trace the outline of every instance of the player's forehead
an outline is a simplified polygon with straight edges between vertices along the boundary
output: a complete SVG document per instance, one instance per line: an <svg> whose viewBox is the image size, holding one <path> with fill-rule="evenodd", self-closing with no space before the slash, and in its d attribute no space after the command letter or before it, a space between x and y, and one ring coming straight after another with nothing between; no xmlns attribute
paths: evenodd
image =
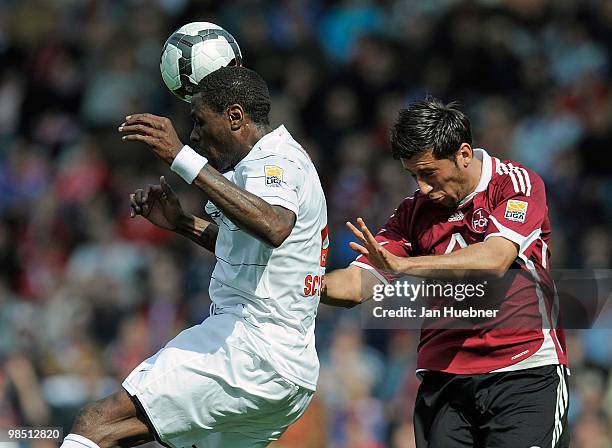
<svg viewBox="0 0 612 448"><path fill-rule="evenodd" d="M190 103L190 110L192 114L197 113L199 109L203 107L204 103L199 93L196 93L196 94L192 96Z"/></svg>
<svg viewBox="0 0 612 448"><path fill-rule="evenodd" d="M202 99L201 94L197 93L192 97L190 104L191 104L190 112L191 116L197 116L201 118L209 116L213 113L211 109L206 102Z"/></svg>
<svg viewBox="0 0 612 448"><path fill-rule="evenodd" d="M428 169L438 168L442 165L446 159L438 159L434 157L432 150L425 150L415 155L410 158L400 158L402 164L405 169L413 173Z"/></svg>

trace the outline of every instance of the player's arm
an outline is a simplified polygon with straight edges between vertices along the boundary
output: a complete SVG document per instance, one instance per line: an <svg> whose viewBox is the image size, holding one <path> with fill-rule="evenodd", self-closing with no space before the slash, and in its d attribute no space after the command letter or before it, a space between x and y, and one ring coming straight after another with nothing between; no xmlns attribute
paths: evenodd
<svg viewBox="0 0 612 448"><path fill-rule="evenodd" d="M321 302L328 305L346 307L352 307L367 300L373 296L375 285L385 284L393 280L394 276L385 272L381 272L365 257L359 256L350 266L344 269L337 270L325 275L325 279L321 297ZM401 258L411 257L411 245L406 234L406 225L412 209L412 198L406 198L397 208L377 234L375 240L386 248L391 253Z"/></svg>
<svg viewBox="0 0 612 448"><path fill-rule="evenodd" d="M218 171L206 163L192 181L234 224L272 247L277 247L282 244L292 231L296 218L296 213L283 206L273 205L254 194L243 189L230 182ZM119 127L119 131L131 133L124 136L123 140L140 141L147 144L155 154L171 166L183 146L174 129L169 119L149 114L135 114L125 118L126 122Z"/></svg>
<svg viewBox="0 0 612 448"><path fill-rule="evenodd" d="M325 275L323 288L321 294L321 303L332 306L350 308L355 306L372 297L373 293L373 289L375 285L381 283L373 274L356 266L352 265L344 269L339 269Z"/></svg>
<svg viewBox="0 0 612 448"><path fill-rule="evenodd" d="M189 214L184 214L179 221L176 231L179 234L189 239L199 245L209 250L214 253L218 232L218 226L215 224L197 216Z"/></svg>
<svg viewBox="0 0 612 448"><path fill-rule="evenodd" d="M191 240L214 253L218 230L217 225L202 218L184 212L177 196L162 175L159 185L149 185L143 189L139 189L130 195L131 218L140 215L159 227L175 232Z"/></svg>
<svg viewBox="0 0 612 448"><path fill-rule="evenodd" d="M502 237L495 237L482 242L474 244L447 254L435 256L423 256L400 260L400 273L405 274L411 273L417 276L439 278L440 272L448 272L458 278L462 278L468 275L470 271L476 271L498 277L502 277L518 257L518 248L516 244Z"/></svg>
<svg viewBox="0 0 612 448"><path fill-rule="evenodd" d="M280 205L272 205L258 196L241 188L229 181L221 173L206 164L192 183L208 195L210 201L214 203L233 223L270 246L279 247L291 233L296 220L296 213Z"/></svg>
<svg viewBox="0 0 612 448"><path fill-rule="evenodd" d="M428 278L463 278L471 272L476 270L496 276L503 276L518 256L518 246L513 242L501 237L494 237L447 254L430 256L406 257L398 257L387 250L377 242L367 227L363 219L357 218L357 227L351 223L346 223L349 228L362 244L351 242L350 247L358 253L366 257L372 265L381 270L399 274L403 274Z"/></svg>

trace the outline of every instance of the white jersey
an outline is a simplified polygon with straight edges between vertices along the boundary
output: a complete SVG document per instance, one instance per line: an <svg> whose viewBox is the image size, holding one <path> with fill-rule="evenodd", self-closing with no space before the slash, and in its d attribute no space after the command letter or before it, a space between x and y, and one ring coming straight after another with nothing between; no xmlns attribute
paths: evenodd
<svg viewBox="0 0 612 448"><path fill-rule="evenodd" d="M209 291L216 313L232 313L244 318L249 324L249 345L282 376L303 387L314 390L318 378L319 364L315 348L314 324L320 295L320 286L324 274L328 243L326 201L317 172L308 155L282 125L260 139L242 161L235 166L235 170L224 175L232 182L273 205L281 206L294 212L297 218L292 232L280 247L273 248L239 228L209 201L205 210L216 222L219 228L215 249L217 261L212 277Z"/></svg>

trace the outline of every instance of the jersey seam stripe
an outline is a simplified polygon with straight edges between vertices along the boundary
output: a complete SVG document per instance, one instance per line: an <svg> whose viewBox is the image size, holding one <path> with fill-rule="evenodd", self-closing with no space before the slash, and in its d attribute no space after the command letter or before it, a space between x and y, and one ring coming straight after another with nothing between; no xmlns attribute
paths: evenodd
<svg viewBox="0 0 612 448"><path fill-rule="evenodd" d="M522 174L518 167L516 167L510 163L509 166L514 173L515 173L517 178L520 185L520 191L524 194L526 194L526 187L524 179Z"/></svg>
<svg viewBox="0 0 612 448"><path fill-rule="evenodd" d="M554 337L557 338L556 331L557 326L558 322L559 312L559 302L560 302L557 289L555 284L553 284L553 289L554 293L553 300L553 305L551 308L551 325L552 323Z"/></svg>
<svg viewBox="0 0 612 448"><path fill-rule="evenodd" d="M499 174L505 174L509 176L512 182L515 193L518 193L519 191L517 182L514 176L511 171L509 171L507 166L506 165L506 164L500 162L499 166L500 166L502 173Z"/></svg>
<svg viewBox="0 0 612 448"><path fill-rule="evenodd" d="M515 167L515 171L520 182L521 186L521 191L526 195L527 188L526 187L526 181L522 172L519 167Z"/></svg>
<svg viewBox="0 0 612 448"><path fill-rule="evenodd" d="M541 261L542 267L546 269L547 265L546 256L548 248L548 245L541 237L539 238L542 243L542 250Z"/></svg>
<svg viewBox="0 0 612 448"><path fill-rule="evenodd" d="M559 356L559 345L555 337L553 337L552 327L550 318L548 314L540 286L541 280L535 268L533 261L529 259L523 254L519 254L519 258L525 265L528 271L536 281L535 286L536 294L538 298L539 310L542 320L542 332L544 336L544 344L546 341L546 337L544 334L544 329L548 327L548 336L551 340L555 349L557 361L557 363L561 363Z"/></svg>
<svg viewBox="0 0 612 448"><path fill-rule="evenodd" d="M510 177L512 181L514 189L516 193L520 193L521 191L514 171L510 169L508 169L508 174Z"/></svg>
<svg viewBox="0 0 612 448"><path fill-rule="evenodd" d="M527 248L540 236L541 232L541 228L536 229L527 236L523 236L523 235L507 227L502 225L494 216L490 216L490 218L496 226L498 228L498 232L496 232L489 234L485 237L485 240L490 237L500 235L505 236L512 241L519 244L519 255L524 253Z"/></svg>
<svg viewBox="0 0 612 448"><path fill-rule="evenodd" d="M281 199L292 203L290 200L285 198L285 197L278 195L259 195L259 197L263 197L272 198L272 197Z"/></svg>
<svg viewBox="0 0 612 448"><path fill-rule="evenodd" d="M526 196L530 196L531 192L532 186L529 174L527 170L523 168L520 168L522 171L525 177L527 185L527 190L525 194Z"/></svg>
<svg viewBox="0 0 612 448"><path fill-rule="evenodd" d="M267 264L247 263L237 263L239 264L232 263L216 255L214 256L218 259L216 260L222 261L227 264L233 266L252 266L267 267Z"/></svg>
<svg viewBox="0 0 612 448"><path fill-rule="evenodd" d="M538 310L542 320L542 330L543 341L542 348L547 342L547 333L552 345L552 349L554 350L555 364L561 364L561 359L559 355L560 349L559 343L556 339L556 335L552 329L551 321L550 321L539 284L540 280L534 265L533 262L521 254L519 257L520 261L523 262L529 273L533 276L536 281L535 285L536 295L538 298ZM545 325L547 321L549 325ZM546 327L550 327L547 330Z"/></svg>
<svg viewBox="0 0 612 448"><path fill-rule="evenodd" d="M266 178L269 176L248 176L246 179L246 181L253 179ZM287 186L289 190L294 191L297 189L291 188L290 184L285 181L281 180L281 185L283 185ZM277 188L277 186L274 186L274 188Z"/></svg>
<svg viewBox="0 0 612 448"><path fill-rule="evenodd" d="M245 291L220 280L217 278L211 275L211 280L214 280L219 283L223 285L238 291L248 294L249 293Z"/></svg>
<svg viewBox="0 0 612 448"><path fill-rule="evenodd" d="M227 224L223 218L223 216L221 216L220 219L221 223L225 225L228 229L228 230L233 232L235 231L239 231L242 230L238 227L235 229L231 228L229 224Z"/></svg>

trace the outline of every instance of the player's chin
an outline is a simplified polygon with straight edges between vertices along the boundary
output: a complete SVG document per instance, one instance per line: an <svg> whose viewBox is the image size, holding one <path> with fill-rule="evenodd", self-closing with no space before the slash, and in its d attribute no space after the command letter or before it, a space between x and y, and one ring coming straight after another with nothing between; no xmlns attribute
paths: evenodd
<svg viewBox="0 0 612 448"><path fill-rule="evenodd" d="M442 196L431 201L443 207L450 208L455 208L459 205L459 201L451 197L447 196Z"/></svg>
<svg viewBox="0 0 612 448"><path fill-rule="evenodd" d="M209 165L214 168L218 170L219 164L219 162L215 156L211 151L204 150L201 145L197 145L195 149L201 155L207 158L208 162Z"/></svg>

